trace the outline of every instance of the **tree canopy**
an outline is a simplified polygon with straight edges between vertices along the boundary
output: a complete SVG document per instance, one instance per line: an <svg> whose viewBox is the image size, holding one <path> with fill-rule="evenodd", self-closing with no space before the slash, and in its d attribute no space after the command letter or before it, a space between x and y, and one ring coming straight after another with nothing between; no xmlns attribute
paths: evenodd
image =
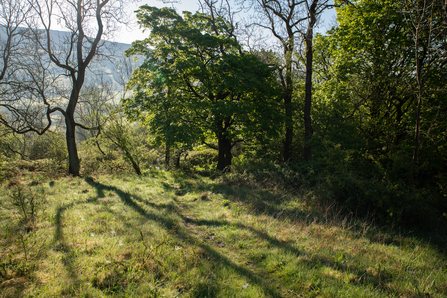
<svg viewBox="0 0 447 298"><path fill-rule="evenodd" d="M184 12L182 17L172 9L142 6L137 14L140 25L151 30L148 38L142 41L134 42L127 55L144 55L146 59L142 66L135 72L128 85L134 90L134 97L124 100L128 115L148 120L151 127L165 138L167 146L175 142L191 144L201 142L218 149L218 169L223 170L231 164L232 155L231 150L234 145L249 138L262 139L267 135L276 133L278 129L274 120L280 117L277 98L278 83L273 75L274 69L249 53L245 52L231 34L231 26L222 18L211 18L208 14Z"/></svg>

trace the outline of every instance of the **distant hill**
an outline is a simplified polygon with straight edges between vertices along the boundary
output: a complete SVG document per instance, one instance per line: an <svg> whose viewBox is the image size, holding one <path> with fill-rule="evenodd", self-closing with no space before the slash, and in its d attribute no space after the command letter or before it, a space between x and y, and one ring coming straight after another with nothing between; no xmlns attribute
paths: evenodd
<svg viewBox="0 0 447 298"><path fill-rule="evenodd" d="M122 80L117 72L123 68L123 60L126 59L132 69L134 69L142 63L142 59L139 59L140 61L135 62L133 58L126 58L123 53L130 48L130 44L116 42L102 41L101 48L101 53L92 62L89 66L89 70L87 74L85 84L90 84L93 82L98 82L98 84L104 81L108 82L116 90L122 90ZM63 45L65 40L67 40L70 36L70 32L56 30L52 30L51 35L53 43L59 45ZM4 26L0 26L0 50L7 37Z"/></svg>

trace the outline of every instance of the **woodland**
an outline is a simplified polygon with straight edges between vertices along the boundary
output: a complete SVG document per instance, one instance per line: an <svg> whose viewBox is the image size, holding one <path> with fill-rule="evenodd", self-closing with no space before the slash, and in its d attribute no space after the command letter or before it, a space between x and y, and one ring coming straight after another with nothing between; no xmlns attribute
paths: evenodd
<svg viewBox="0 0 447 298"><path fill-rule="evenodd" d="M148 37L133 42L121 56L117 48L120 44L105 41L129 22L123 0L48 1L0 0L2 32L0 43L0 178L2 182L2 215L12 208L17 216L1 221L6 228L1 242L11 245L0 252L5 259L0 270L0 290L5 296L30 295L29 280L41 280L30 287L42 295L76 295L95 290L91 295L136 296L149 289L152 296L219 297L299 297L365 297L443 297L447 293L445 256L447 209L447 2L436 0L256 0L239 2L201 0L198 13L143 5L134 13ZM75 263L79 253L91 257L107 244L77 239L83 203L91 218L101 217L84 237L105 233L114 239L129 229L129 252L104 263L84 277L72 277L83 264ZM394 264L394 252L386 251L377 265L363 265L357 250L334 246L327 259L324 235L365 242L408 250L408 259ZM48 277L37 275L41 251L37 246L61 254L73 287L58 289ZM300 225L299 231L322 241L295 247L294 225ZM329 10L336 10L336 24L326 32L321 32L322 15ZM55 224L53 244L31 240L45 231L45 226ZM436 264L417 263L430 258L428 249L412 259L418 248L429 243L434 246ZM58 209L51 216L46 210L38 217L45 193ZM264 251L250 240L253 233L267 243ZM114 75L112 82L100 66L106 60ZM63 216L77 228L63 234ZM200 267L186 279L183 265ZM268 250L273 247L282 258L272 262ZM152 273L151 282L138 273L141 269ZM111 218L129 223L112 228ZM133 218L119 210L121 205L135 213ZM63 35L53 29L56 22L66 29ZM296 268L312 270L304 277L295 272ZM240 278L240 284L228 285L223 280ZM298 255L299 265L288 259L289 254ZM142 228L150 220L159 227ZM329 276L342 284L325 283ZM420 280L411 282L413 271ZM290 275L303 282L292 283ZM253 290L243 295L240 288ZM327 243L339 243L331 237ZM52 285L48 291L40 285ZM309 253L316 246L318 253Z"/></svg>

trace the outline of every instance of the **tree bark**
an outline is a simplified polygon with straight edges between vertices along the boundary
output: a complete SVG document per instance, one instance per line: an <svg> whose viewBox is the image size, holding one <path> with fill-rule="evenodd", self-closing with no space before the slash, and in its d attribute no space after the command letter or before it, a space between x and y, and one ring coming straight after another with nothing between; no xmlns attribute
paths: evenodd
<svg viewBox="0 0 447 298"><path fill-rule="evenodd" d="M67 148L69 156L69 174L75 176L79 176L80 172L80 163L77 150L77 146L75 137L75 133L76 125L74 119L74 114L65 114L66 132L66 136Z"/></svg>
<svg viewBox="0 0 447 298"><path fill-rule="evenodd" d="M132 154L126 149L125 148L124 153L127 159L131 162L132 166L135 171L137 175L141 175L141 171L139 166L138 164L132 156Z"/></svg>
<svg viewBox="0 0 447 298"><path fill-rule="evenodd" d="M285 135L284 144L283 161L287 162L292 159L293 135L293 112L292 99L293 91L292 68L292 57L294 45L292 38L287 45L284 50L284 55L286 58L286 66L285 85L284 106L286 119L285 124Z"/></svg>
<svg viewBox="0 0 447 298"><path fill-rule="evenodd" d="M230 141L227 137L225 133L221 132L219 132L217 136L218 138L218 160L217 169L221 171L227 171L229 166L231 166L232 156L231 150L232 146Z"/></svg>
<svg viewBox="0 0 447 298"><path fill-rule="evenodd" d="M311 120L312 91L313 55L313 29L316 22L316 11L318 0L314 0L309 10L309 18L308 28L305 36L306 52L306 67L305 90L305 97L304 116L305 138L305 142L303 156L304 160L307 161L311 158L311 147L309 143L311 139L313 134L313 130Z"/></svg>

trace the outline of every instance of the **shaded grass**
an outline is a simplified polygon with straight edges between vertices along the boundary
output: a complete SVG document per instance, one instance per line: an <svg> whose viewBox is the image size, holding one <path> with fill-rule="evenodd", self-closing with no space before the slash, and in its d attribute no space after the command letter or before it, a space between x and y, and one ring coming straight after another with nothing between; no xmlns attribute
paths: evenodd
<svg viewBox="0 0 447 298"><path fill-rule="evenodd" d="M83 297L336 297L447 297L447 264L445 256L435 246L410 235L386 232L366 221L360 222L339 216L329 206L326 213L312 210L302 203L301 195L279 188L274 188L248 181L218 177L213 178L181 173L151 170L143 176L125 175L72 178L66 177L44 184L48 205L34 234L47 239L43 244L45 253L29 261L35 265L33 271L18 275L11 266L0 278L0 297L48 297L52 296ZM2 227L8 225L14 215L7 212L2 202ZM10 246L9 253L20 259L21 253L19 247ZM2 188L2 200L7 197L8 188ZM12 236L2 232L2 240ZM1 259L9 252L1 251Z"/></svg>

